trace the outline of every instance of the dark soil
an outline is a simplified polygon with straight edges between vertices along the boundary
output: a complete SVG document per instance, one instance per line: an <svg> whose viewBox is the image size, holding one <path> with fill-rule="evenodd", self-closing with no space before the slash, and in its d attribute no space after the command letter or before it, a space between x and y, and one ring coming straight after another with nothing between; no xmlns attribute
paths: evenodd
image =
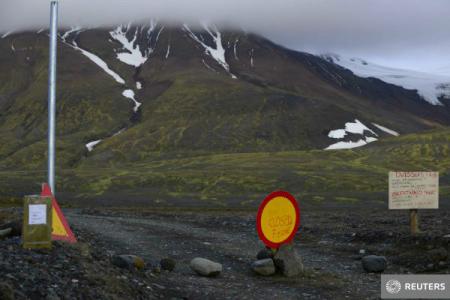
<svg viewBox="0 0 450 300"><path fill-rule="evenodd" d="M294 278L286 278L279 275L260 277L250 271L249 266L263 246L258 239L255 229L255 213L241 212L202 212L110 211L93 210L67 210L66 215L80 243L73 245L56 242L51 252L23 250L20 246L20 236L0 241L0 273L2 278L0 292L11 290L18 299L121 299L171 299L175 298L194 299L378 299L380 295L380 274L365 273L361 266L362 249L365 254L385 255L389 263L385 273L449 273L450 217L450 211L431 211L421 212L421 227L424 232L416 237L409 236L407 211L395 212L389 211L317 211L303 212L301 228L295 240L296 248L302 256L307 270L304 275ZM196 257L204 257L223 264L223 273L214 279L197 276L189 267L189 261ZM145 270L121 269L111 264L111 257L116 254L131 254L141 256L147 263ZM173 258L177 264L173 272L161 271L157 267L161 258ZM1 215L3 219L11 215L11 210Z"/></svg>

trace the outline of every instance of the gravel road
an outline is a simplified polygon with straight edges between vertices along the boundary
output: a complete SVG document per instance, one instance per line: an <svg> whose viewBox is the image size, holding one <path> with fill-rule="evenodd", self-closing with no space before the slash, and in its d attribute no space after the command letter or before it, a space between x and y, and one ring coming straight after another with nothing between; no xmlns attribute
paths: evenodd
<svg viewBox="0 0 450 300"><path fill-rule="evenodd" d="M367 273L362 270L359 252L362 248L367 253L395 256L395 243L407 235L407 219L401 215L395 215L394 221L405 228L399 233L391 232L383 213L373 213L370 218L356 214L352 215L345 212L319 212L303 215L303 225L295 241L296 248L303 257L307 273L300 278L268 277L260 277L252 274L248 266L255 258L256 254L263 246L257 237L255 229L255 215L250 213L193 213L183 213L72 211L67 215L72 225L83 232L90 232L94 238L109 248L112 253L139 255L149 262L156 265L161 258L170 257L178 261L175 272L161 274L156 280L162 289L172 296L193 299L378 299L380 275ZM196 257L204 257L222 263L225 271L217 278L203 278L196 275L188 268L189 261ZM407 268L390 262L386 273L408 272ZM373 223L378 223L378 232L373 230Z"/></svg>

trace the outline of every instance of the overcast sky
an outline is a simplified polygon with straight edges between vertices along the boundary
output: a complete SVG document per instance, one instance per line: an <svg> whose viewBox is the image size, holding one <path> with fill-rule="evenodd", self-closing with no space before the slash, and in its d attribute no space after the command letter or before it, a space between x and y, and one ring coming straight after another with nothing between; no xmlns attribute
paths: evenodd
<svg viewBox="0 0 450 300"><path fill-rule="evenodd" d="M221 0L60 0L60 24L64 26L78 25L85 26L97 26L117 24L131 20L146 20L153 18L168 21L181 22L198 20L211 22L232 24L248 31L256 32L290 48L316 53L330 52L363 58L376 63L399 67L418 69L431 69L450 66L450 0ZM47 27L49 0L0 0L0 32Z"/></svg>

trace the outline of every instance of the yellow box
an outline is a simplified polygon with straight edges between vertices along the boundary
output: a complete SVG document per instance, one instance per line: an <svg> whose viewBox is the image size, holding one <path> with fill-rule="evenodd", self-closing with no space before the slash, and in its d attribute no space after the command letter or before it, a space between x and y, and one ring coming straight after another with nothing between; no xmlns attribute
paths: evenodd
<svg viewBox="0 0 450 300"><path fill-rule="evenodd" d="M50 249L52 246L51 238L52 230L52 202L51 197L44 197L37 195L32 195L24 197L24 214L23 221L22 240L23 248L32 249L40 249L45 248Z"/></svg>

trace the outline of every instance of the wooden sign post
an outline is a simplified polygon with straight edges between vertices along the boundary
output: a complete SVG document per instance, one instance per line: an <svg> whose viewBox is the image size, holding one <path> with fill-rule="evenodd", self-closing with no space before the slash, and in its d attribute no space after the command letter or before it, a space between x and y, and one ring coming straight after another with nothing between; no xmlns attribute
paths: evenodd
<svg viewBox="0 0 450 300"><path fill-rule="evenodd" d="M412 235L417 235L415 234L419 233L419 225L418 214L418 210L416 209L411 209L410 212L410 230Z"/></svg>
<svg viewBox="0 0 450 300"><path fill-rule="evenodd" d="M389 172L389 209L410 209L410 230L412 235L415 235L420 232L419 227L418 209L439 209L439 172Z"/></svg>

